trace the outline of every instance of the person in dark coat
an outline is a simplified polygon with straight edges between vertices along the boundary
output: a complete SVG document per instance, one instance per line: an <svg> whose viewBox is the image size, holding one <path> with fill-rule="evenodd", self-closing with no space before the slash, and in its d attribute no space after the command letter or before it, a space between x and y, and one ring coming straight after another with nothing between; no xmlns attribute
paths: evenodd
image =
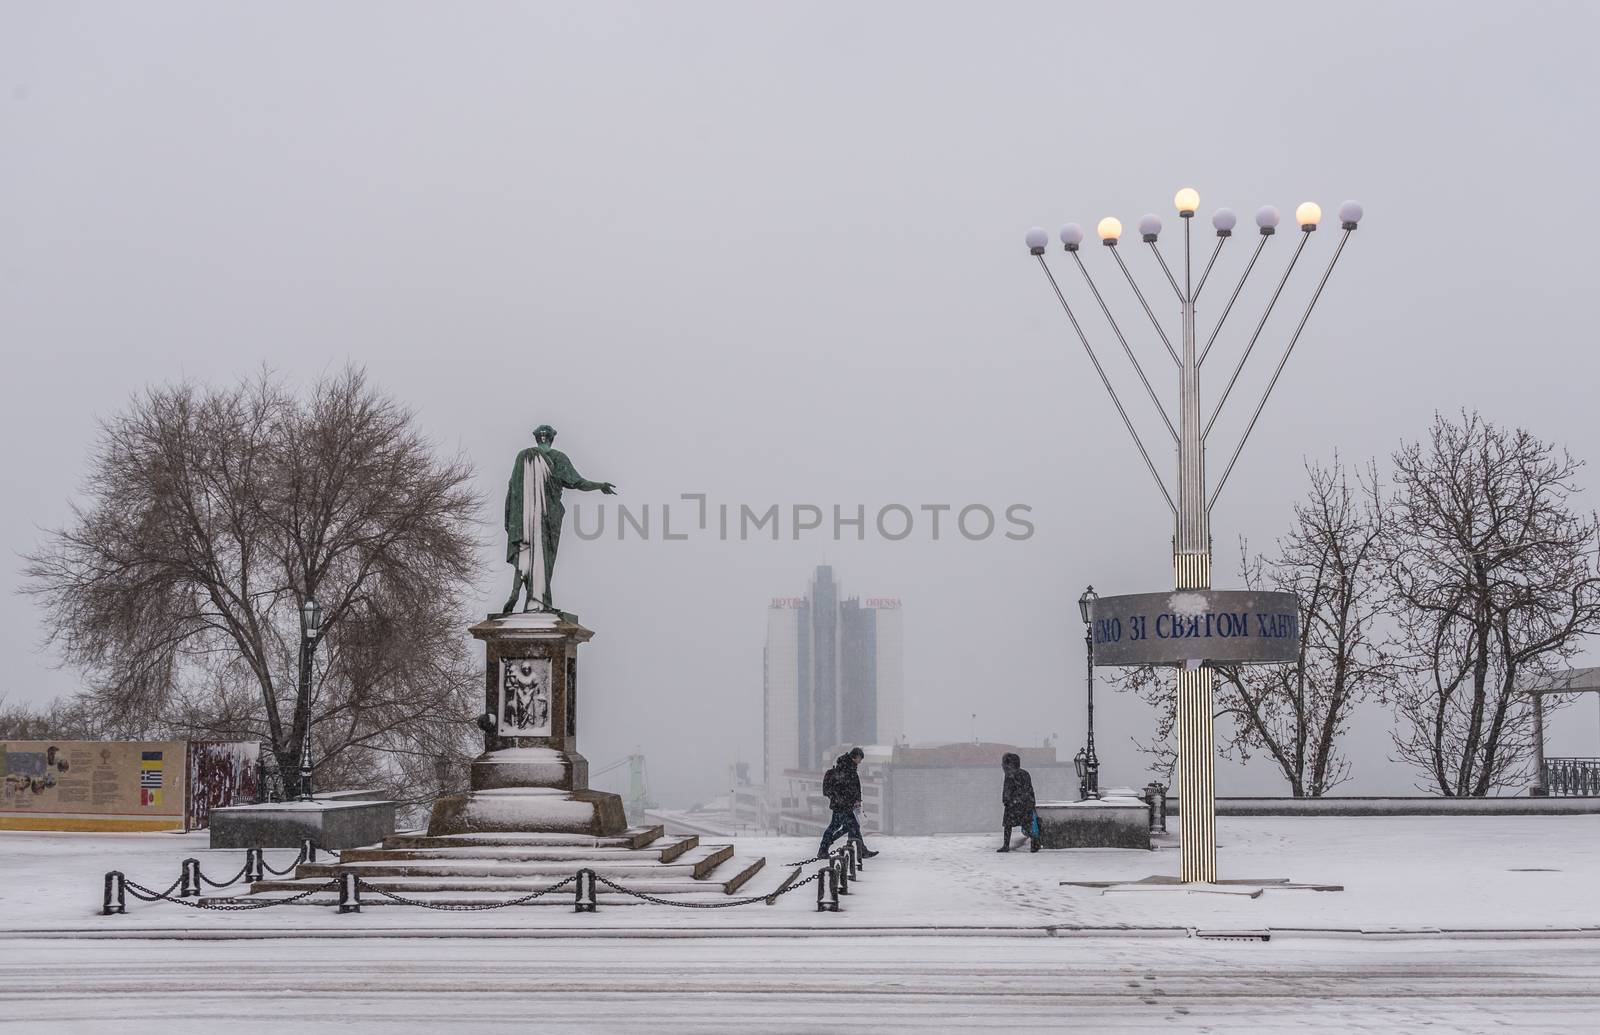
<svg viewBox="0 0 1600 1035"><path fill-rule="evenodd" d="M1002 767L1005 774L1002 791L1004 841L998 852L1011 852L1012 827L1020 827L1024 835L1031 843L1030 851L1037 852L1041 847L1037 832L1036 800L1030 774L1020 766L1020 758L1016 753L1008 752L1002 757Z"/></svg>
<svg viewBox="0 0 1600 1035"><path fill-rule="evenodd" d="M824 777L823 790L829 801L832 817L830 824L823 834L817 855L819 859L827 857L829 845L841 834L846 834L860 846L862 856L870 858L879 854L866 848L855 812L859 809L862 796L857 766L864 757L863 750L856 746L850 753L839 756L834 765Z"/></svg>

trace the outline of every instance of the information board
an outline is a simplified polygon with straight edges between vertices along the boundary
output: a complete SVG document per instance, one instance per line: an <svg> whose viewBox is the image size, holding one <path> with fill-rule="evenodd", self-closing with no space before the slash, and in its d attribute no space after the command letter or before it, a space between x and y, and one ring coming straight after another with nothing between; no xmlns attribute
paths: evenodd
<svg viewBox="0 0 1600 1035"><path fill-rule="evenodd" d="M0 829L91 830L150 830L184 828L186 797L186 744L181 742L0 741Z"/></svg>

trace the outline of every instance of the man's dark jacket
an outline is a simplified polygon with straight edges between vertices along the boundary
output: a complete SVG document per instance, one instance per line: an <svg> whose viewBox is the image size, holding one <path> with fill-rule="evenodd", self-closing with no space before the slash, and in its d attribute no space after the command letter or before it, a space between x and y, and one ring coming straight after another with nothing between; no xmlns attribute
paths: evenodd
<svg viewBox="0 0 1600 1035"><path fill-rule="evenodd" d="M824 790L829 800L830 806L835 811L851 810L861 799L860 779L851 756L847 754L839 757L825 782Z"/></svg>

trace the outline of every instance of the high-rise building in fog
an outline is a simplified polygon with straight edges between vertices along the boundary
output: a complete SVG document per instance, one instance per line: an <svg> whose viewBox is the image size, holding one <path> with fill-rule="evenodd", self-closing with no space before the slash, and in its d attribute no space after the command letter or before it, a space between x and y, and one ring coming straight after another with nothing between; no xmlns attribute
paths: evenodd
<svg viewBox="0 0 1600 1035"><path fill-rule="evenodd" d="M813 769L832 761L824 755L838 744L891 744L902 734L901 618L898 598L843 598L830 566L818 566L806 596L773 598L768 613L764 681L764 781L769 789L782 785L784 769Z"/></svg>

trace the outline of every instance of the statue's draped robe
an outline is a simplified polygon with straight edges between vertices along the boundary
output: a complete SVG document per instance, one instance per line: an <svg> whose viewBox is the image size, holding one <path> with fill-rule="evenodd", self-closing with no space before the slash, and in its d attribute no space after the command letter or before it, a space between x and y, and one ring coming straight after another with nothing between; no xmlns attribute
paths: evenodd
<svg viewBox="0 0 1600 1035"><path fill-rule="evenodd" d="M507 559L528 582L528 602L540 600L546 608L551 606L550 585L564 517L562 489L599 490L603 483L588 481L580 476L564 453L554 449L543 450L536 446L523 449L517 456L509 483L505 509L505 526L508 542Z"/></svg>

